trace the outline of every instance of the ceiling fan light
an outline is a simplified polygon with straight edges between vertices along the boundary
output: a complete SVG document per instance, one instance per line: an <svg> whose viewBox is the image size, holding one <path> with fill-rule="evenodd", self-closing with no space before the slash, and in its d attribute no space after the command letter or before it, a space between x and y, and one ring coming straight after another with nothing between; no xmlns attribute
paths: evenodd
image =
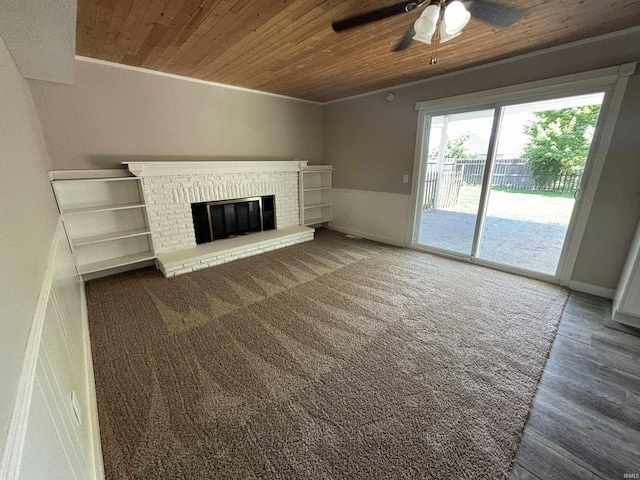
<svg viewBox="0 0 640 480"><path fill-rule="evenodd" d="M463 30L459 30L451 33L448 32L444 23L445 22L443 22L440 27L440 43L444 43L460 35L462 31Z"/></svg>
<svg viewBox="0 0 640 480"><path fill-rule="evenodd" d="M413 37L414 40L429 44L431 43L431 39L436 30L440 12L440 7L435 5L428 5L414 24L415 35Z"/></svg>
<svg viewBox="0 0 640 480"><path fill-rule="evenodd" d="M466 25L469 21L471 16L464 6L459 0L455 0L447 5L443 17L443 24L447 33L450 34L455 34L460 32Z"/></svg>

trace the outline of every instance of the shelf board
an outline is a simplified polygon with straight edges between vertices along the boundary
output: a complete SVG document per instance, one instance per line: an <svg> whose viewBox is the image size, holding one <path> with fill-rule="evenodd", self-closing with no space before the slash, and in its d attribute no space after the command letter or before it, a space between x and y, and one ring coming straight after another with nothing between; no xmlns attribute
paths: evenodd
<svg viewBox="0 0 640 480"><path fill-rule="evenodd" d="M132 264L156 258L155 254L151 251L144 252L92 263L77 266L78 272L81 275L87 274L108 269Z"/></svg>
<svg viewBox="0 0 640 480"><path fill-rule="evenodd" d="M312 188L303 188L303 192L312 191L325 190L329 190L332 188L330 187L316 187Z"/></svg>
<svg viewBox="0 0 640 480"><path fill-rule="evenodd" d="M53 170L49 171L49 177L51 181L64 180L75 180L98 179L107 179L136 178L127 168L118 168L116 169L80 170Z"/></svg>
<svg viewBox="0 0 640 480"><path fill-rule="evenodd" d="M118 210L136 208L144 208L145 204L142 202L136 202L132 203L107 205L97 204L81 204L71 205L67 207L63 207L63 214L67 215L87 213L103 211Z"/></svg>
<svg viewBox="0 0 640 480"><path fill-rule="evenodd" d="M313 217L315 218L306 219L305 217L304 224L305 226L327 222L331 220L331 217Z"/></svg>
<svg viewBox="0 0 640 480"><path fill-rule="evenodd" d="M307 209L323 207L326 207L331 205L330 203L326 202L320 202L322 203L310 204L306 205L302 208Z"/></svg>
<svg viewBox="0 0 640 480"><path fill-rule="evenodd" d="M127 181L140 181L141 179L135 176L124 176L122 177L113 177L91 178L84 178L62 179L55 179L56 185L66 185L72 183L82 183L86 182L90 183L99 182Z"/></svg>
<svg viewBox="0 0 640 480"><path fill-rule="evenodd" d="M146 228L135 229L126 231L112 232L103 234L80 237L72 239L73 246L75 247L103 242L144 235L150 235L150 229L145 227Z"/></svg>
<svg viewBox="0 0 640 480"><path fill-rule="evenodd" d="M332 166L328 165L309 165L303 169L302 172L303 174L324 173L331 173L332 171Z"/></svg>

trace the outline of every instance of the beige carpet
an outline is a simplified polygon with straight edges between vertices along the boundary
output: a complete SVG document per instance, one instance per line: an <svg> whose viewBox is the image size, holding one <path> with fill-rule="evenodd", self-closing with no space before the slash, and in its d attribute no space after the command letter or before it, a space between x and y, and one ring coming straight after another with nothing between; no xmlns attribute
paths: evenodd
<svg viewBox="0 0 640 480"><path fill-rule="evenodd" d="M319 230L315 241L170 279L150 268L88 282L87 290L101 434L106 472L109 479L316 479L507 478L568 292L554 286L421 253L348 238L334 232Z"/></svg>

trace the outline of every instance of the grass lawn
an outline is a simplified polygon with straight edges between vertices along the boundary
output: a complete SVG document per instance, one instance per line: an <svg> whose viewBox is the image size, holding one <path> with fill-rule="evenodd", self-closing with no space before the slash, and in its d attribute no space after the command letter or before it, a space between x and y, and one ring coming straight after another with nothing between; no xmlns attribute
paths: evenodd
<svg viewBox="0 0 640 480"><path fill-rule="evenodd" d="M487 216L540 223L560 225L568 225L575 201L571 193L536 192L517 190L491 189L489 197L489 204L487 212ZM443 210L476 214L478 210L481 186L462 186L457 205Z"/></svg>

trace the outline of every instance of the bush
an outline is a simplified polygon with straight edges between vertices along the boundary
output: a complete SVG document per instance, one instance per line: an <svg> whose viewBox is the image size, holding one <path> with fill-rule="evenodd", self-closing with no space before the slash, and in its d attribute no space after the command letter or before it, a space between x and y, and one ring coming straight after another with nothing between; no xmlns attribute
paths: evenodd
<svg viewBox="0 0 640 480"><path fill-rule="evenodd" d="M560 160L549 156L530 158L530 167L532 175L537 187L543 187L551 183L559 176L562 171L562 164Z"/></svg>

